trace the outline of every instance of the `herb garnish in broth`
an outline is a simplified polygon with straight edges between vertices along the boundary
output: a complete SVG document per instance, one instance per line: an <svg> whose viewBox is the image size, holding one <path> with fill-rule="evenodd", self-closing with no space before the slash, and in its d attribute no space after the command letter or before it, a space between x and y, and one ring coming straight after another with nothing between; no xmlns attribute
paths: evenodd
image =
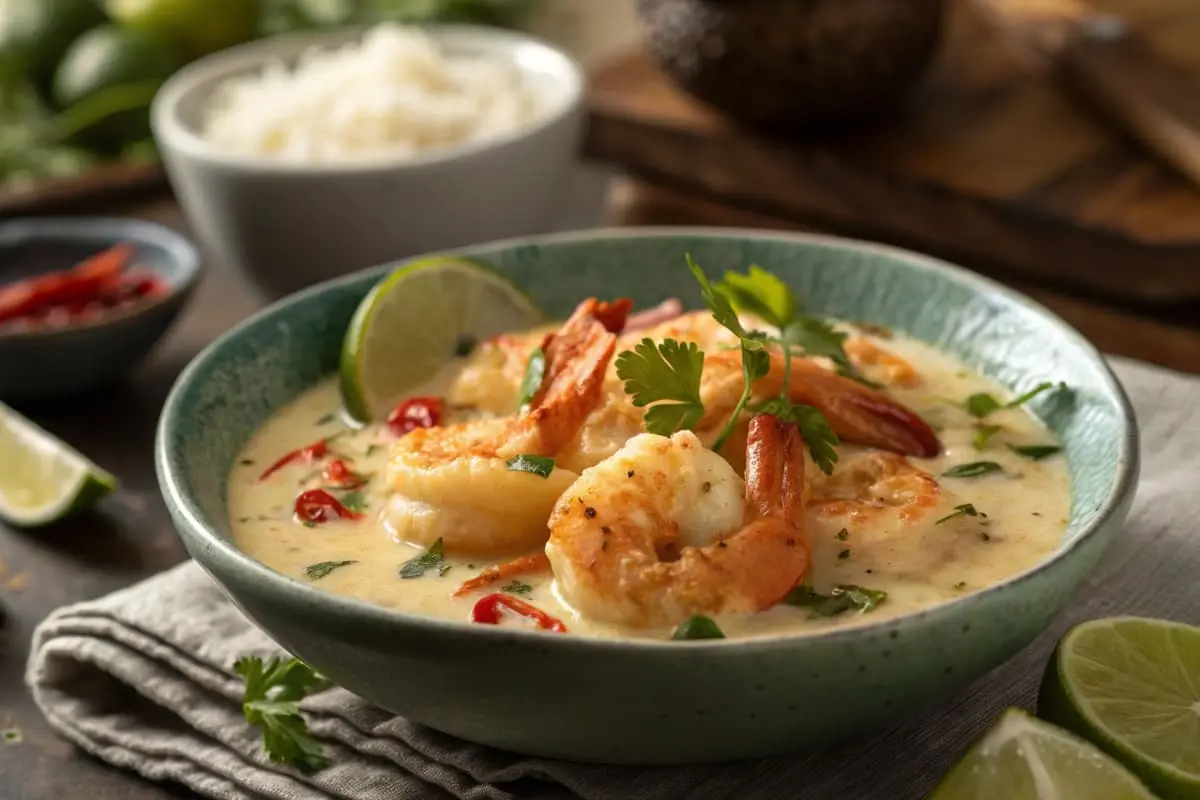
<svg viewBox="0 0 1200 800"><path fill-rule="evenodd" d="M1020 407L1037 396L1050 389L1063 390L1067 388L1065 383L1043 382L1007 403L1002 403L989 393L978 393L968 397L965 405L969 413L978 418L982 418L1000 409L1008 409Z"/></svg>
<svg viewBox="0 0 1200 800"><path fill-rule="evenodd" d="M1003 471L1001 465L995 462L989 461L980 461L958 465L947 470L942 473L943 477L964 478L976 477L995 472Z"/></svg>
<svg viewBox="0 0 1200 800"><path fill-rule="evenodd" d="M501 587L501 591L510 594L526 595L532 592L533 587L529 584L520 581L514 580Z"/></svg>
<svg viewBox="0 0 1200 800"><path fill-rule="evenodd" d="M312 580L317 580L326 576L335 570L342 567L358 563L356 560L342 560L340 561L326 561L308 565L305 569L305 573L308 578Z"/></svg>
<svg viewBox="0 0 1200 800"><path fill-rule="evenodd" d="M543 381L545 373L545 354L543 348L539 346L533 351L528 360L521 384L518 406L522 407L530 403Z"/></svg>
<svg viewBox="0 0 1200 800"><path fill-rule="evenodd" d="M987 518L987 514L977 510L973 504L969 503L965 503L956 506L951 513L937 520L935 524L942 524L958 517L978 517Z"/></svg>
<svg viewBox="0 0 1200 800"><path fill-rule="evenodd" d="M672 640L697 640L720 639L726 638L716 623L710 618L704 615L693 615L675 628L671 636Z"/></svg>
<svg viewBox="0 0 1200 800"><path fill-rule="evenodd" d="M802 585L788 595L784 602L790 605L811 608L817 616L834 616L855 608L862 613L870 612L888 599L887 591L869 589L855 585L840 585L835 587L829 595L824 595L807 586Z"/></svg>
<svg viewBox="0 0 1200 800"><path fill-rule="evenodd" d="M1055 445L1015 445L1009 444L1009 449L1016 453L1032 460L1040 460L1056 454L1060 452L1062 448Z"/></svg>
<svg viewBox="0 0 1200 800"><path fill-rule="evenodd" d="M439 538L422 554L410 559L402 564L399 570L399 574L402 579L421 578L428 570L436 570L439 576L443 576L450 570L451 566L445 563L443 539Z"/></svg>
<svg viewBox="0 0 1200 800"><path fill-rule="evenodd" d="M528 454L523 454L512 457L506 461L506 465L509 470L529 473L544 478L549 478L555 468L555 458Z"/></svg>

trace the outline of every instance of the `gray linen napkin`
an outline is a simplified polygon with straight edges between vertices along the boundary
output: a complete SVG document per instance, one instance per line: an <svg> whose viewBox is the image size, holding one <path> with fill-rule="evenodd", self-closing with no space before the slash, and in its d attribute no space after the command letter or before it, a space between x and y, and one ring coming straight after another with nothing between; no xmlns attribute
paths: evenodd
<svg viewBox="0 0 1200 800"><path fill-rule="evenodd" d="M1017 656L938 709L872 737L824 751L754 762L673 769L589 766L524 757L473 745L395 718L336 687L309 698L304 705L313 733L324 742L332 766L310 778L269 763L240 713L240 682L228 670L233 659L246 653L275 654L279 649L225 599L204 572L190 562L116 594L57 610L37 629L27 679L37 702L55 729L98 757L151 778L175 780L208 797L241 800L327 800L395 800L420 797L495 798L583 797L588 798L916 798L925 794L974 737L1007 705L1031 706L1042 669L1055 642L1068 625L1093 617L1135 612L1200 624L1200 540L1195 521L1200 501L1200 380L1114 357L1113 362L1134 403L1143 435L1143 477L1130 522L1069 608L1047 632Z"/></svg>

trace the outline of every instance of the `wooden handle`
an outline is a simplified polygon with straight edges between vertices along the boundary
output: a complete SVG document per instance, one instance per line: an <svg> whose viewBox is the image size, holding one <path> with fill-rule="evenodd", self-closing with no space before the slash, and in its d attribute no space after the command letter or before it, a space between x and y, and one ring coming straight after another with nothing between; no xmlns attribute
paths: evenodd
<svg viewBox="0 0 1200 800"><path fill-rule="evenodd" d="M1078 0L970 0L973 7L1002 32L1016 54L1029 64L1053 74L1068 87L1187 178L1200 186L1200 81L1156 55L1120 18L1101 12Z"/></svg>

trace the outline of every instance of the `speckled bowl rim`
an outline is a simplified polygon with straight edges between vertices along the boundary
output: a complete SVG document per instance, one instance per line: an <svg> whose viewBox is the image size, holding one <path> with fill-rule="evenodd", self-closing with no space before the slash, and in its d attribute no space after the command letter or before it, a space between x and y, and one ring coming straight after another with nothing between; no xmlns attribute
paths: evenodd
<svg viewBox="0 0 1200 800"><path fill-rule="evenodd" d="M527 644L554 650L610 651L634 649L660 655L697 648L724 650L733 656L817 643L828 644L845 643L904 628L932 618L956 616L985 597L1014 590L1069 557L1102 529L1135 491L1139 472L1138 427L1129 398L1099 350L1074 328L1040 303L995 281L933 257L892 246L827 235L702 226L655 227L590 229L500 240L454 249L459 255L515 247L623 239L674 237L756 240L815 245L879 255L940 276L973 291L998 295L1039 315L1056 327L1081 357L1093 360L1119 409L1123 426L1116 467L1116 480L1092 522L1048 558L996 585L910 613L843 628L744 638L690 641L609 638L578 635L551 635L531 629L473 624L412 614L329 593L274 570L246 554L216 532L212 523L180 486L182 467L168 445L185 414L182 397L201 369L247 327L289 305L341 285L357 282L373 272L381 277L401 261L362 270L306 288L264 308L210 344L183 371L172 388L159 421L155 445L155 464L164 501L176 511L180 534L205 556L195 560L208 570L206 559L218 564L221 569L239 571L248 582L256 582L307 615L306 624L315 625L326 619L332 624L379 629L405 625L426 634L479 639L488 644Z"/></svg>
<svg viewBox="0 0 1200 800"><path fill-rule="evenodd" d="M531 48L556 62L554 79L563 87L564 97L546 112L513 130L466 143L442 147L411 155L393 155L345 163L298 163L227 151L205 140L178 116L181 103L200 87L250 69L258 69L278 59L278 52L303 43L308 47L325 48L358 39L373 26L357 25L281 34L239 45L205 56L174 73L157 93L151 105L151 119L154 135L160 145L214 166L280 175L328 176L386 172L416 171L501 150L553 127L582 109L587 74L580 62L563 49L539 37L521 31L478 25L445 23L418 26L436 38L460 36L504 47L515 53L521 48ZM525 75L528 71L514 61L515 67Z"/></svg>
<svg viewBox="0 0 1200 800"><path fill-rule="evenodd" d="M12 342L58 342L78 336L135 324L144 317L155 314L161 307L185 299L195 287L201 272L201 260L197 248L187 237L166 225L143 219L103 216L59 217L35 216L20 216L0 220L0 230L26 227L36 232L38 237L68 242L110 238L107 234L126 233L125 241L148 244L162 248L180 268L178 275L170 276L152 270L167 286L168 291L148 302L138 303L127 309L105 314L97 319L53 328L6 330L0 326L0 345Z"/></svg>

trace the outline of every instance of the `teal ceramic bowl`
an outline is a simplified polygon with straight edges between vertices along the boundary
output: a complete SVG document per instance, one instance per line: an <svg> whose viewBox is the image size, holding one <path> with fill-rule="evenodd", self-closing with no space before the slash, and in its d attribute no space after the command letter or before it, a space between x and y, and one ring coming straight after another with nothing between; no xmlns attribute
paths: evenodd
<svg viewBox="0 0 1200 800"><path fill-rule="evenodd" d="M522 753L590 762L660 764L719 761L795 751L883 727L936 702L1009 658L1044 630L1097 562L1129 511L1138 472L1136 426L1127 398L1100 355L1083 337L1043 307L997 284L936 260L890 248L822 237L683 228L570 234L476 246L459 252L493 265L525 287L550 313L565 315L583 296L631 296L640 308L674 295L699 308L699 296L682 263L689 250L711 274L760 262L788 281L813 310L890 326L945 349L1010 387L1061 379L1076 389L1071 408L1033 406L1064 440L1074 486L1070 525L1056 556L998 586L914 614L849 629L762 639L697 642L604 640L428 619L333 596L256 563L232 545L226 511L226 476L241 445L272 412L336 367L343 333L359 300L389 269L384 267L315 286L275 304L212 344L178 378L160 421L155 457L163 493L188 550L247 614L284 647L349 690L401 716L464 739Z"/></svg>

